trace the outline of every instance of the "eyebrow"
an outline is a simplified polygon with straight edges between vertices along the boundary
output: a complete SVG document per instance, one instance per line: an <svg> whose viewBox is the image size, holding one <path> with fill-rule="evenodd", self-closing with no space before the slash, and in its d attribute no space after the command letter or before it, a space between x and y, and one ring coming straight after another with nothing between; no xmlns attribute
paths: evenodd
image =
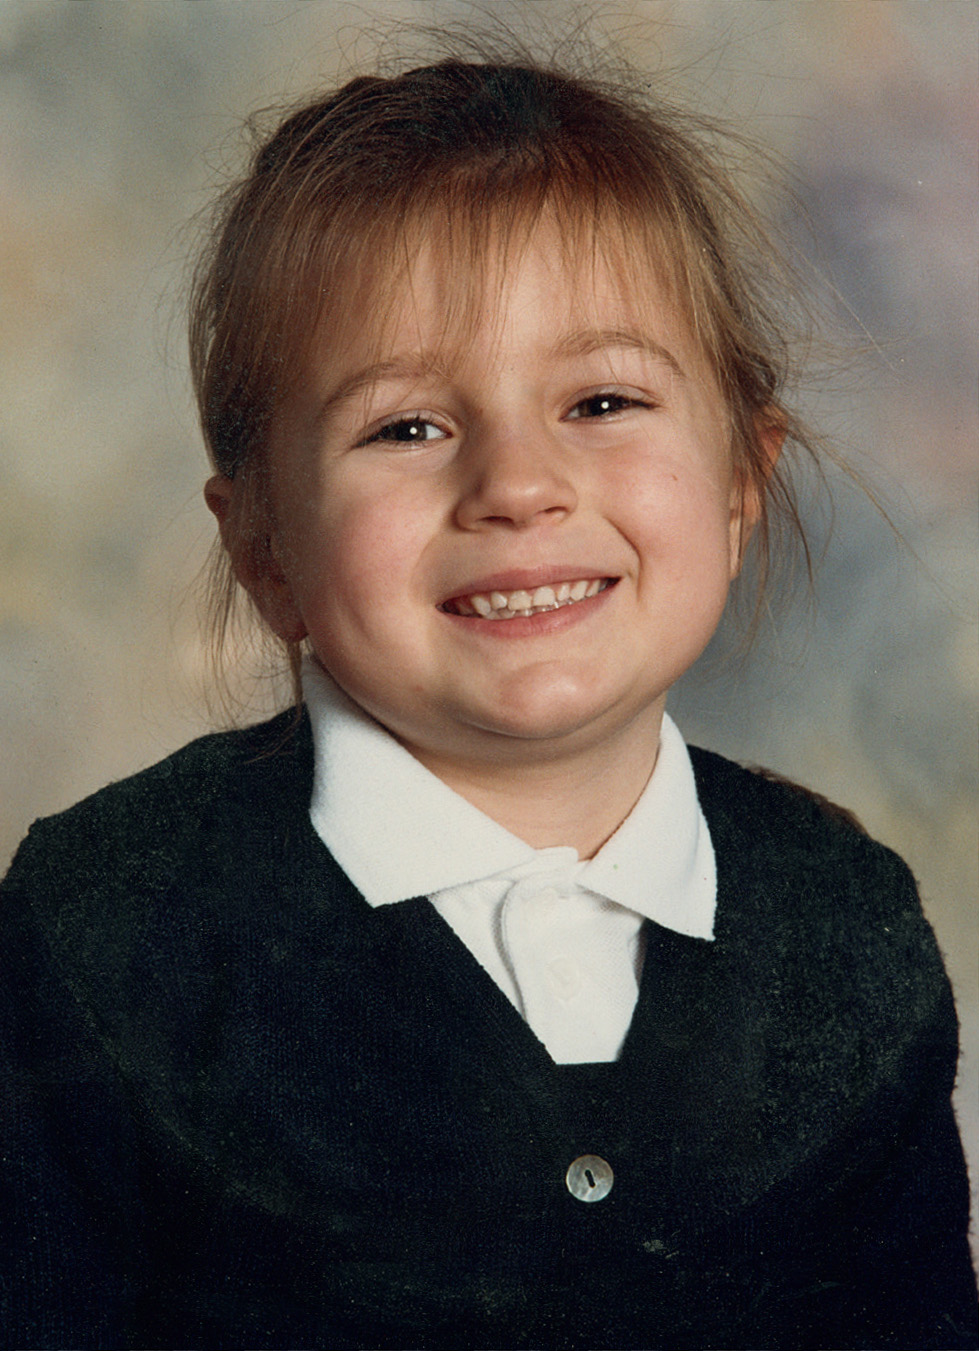
<svg viewBox="0 0 979 1351"><path fill-rule="evenodd" d="M362 392L388 381L420 380L434 373L448 375L444 367L434 359L421 354L405 354L371 364L342 381L317 408L314 423L318 428L336 408L354 398ZM580 357L615 348L641 352L665 364L680 378L684 378L684 372L674 355L664 346L642 332L623 329L586 329L569 335L558 342L552 350L554 356L560 359Z"/></svg>
<svg viewBox="0 0 979 1351"><path fill-rule="evenodd" d="M624 329L587 329L572 334L560 341L555 350L557 355L570 357L590 355L597 351L615 348L638 351L668 365L678 377L684 378L684 372L677 359L668 349L645 333Z"/></svg>
<svg viewBox="0 0 979 1351"><path fill-rule="evenodd" d="M421 355L404 355L371 364L342 381L328 396L317 409L314 421L319 427L335 408L352 399L362 392L386 381L407 380L419 380L441 369L438 363Z"/></svg>

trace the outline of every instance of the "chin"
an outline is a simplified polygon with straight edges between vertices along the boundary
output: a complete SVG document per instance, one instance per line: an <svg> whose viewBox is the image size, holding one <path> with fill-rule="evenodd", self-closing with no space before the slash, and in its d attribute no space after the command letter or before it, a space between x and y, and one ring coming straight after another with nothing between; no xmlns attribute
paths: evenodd
<svg viewBox="0 0 979 1351"><path fill-rule="evenodd" d="M521 743L532 748L536 758L547 758L583 749L594 741L607 739L614 734L617 723L624 718L616 707L600 704L564 703L552 697L540 706L515 709L512 705L506 707L506 712L480 719L476 724L484 731L510 742L508 752L518 754Z"/></svg>

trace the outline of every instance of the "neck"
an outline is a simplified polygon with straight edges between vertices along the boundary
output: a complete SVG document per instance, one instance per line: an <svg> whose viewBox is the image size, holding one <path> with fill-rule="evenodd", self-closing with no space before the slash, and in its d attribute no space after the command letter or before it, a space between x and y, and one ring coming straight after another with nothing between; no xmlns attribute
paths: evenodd
<svg viewBox="0 0 979 1351"><path fill-rule="evenodd" d="M436 753L405 746L433 773L480 810L534 848L572 845L583 859L591 858L618 828L640 798L656 763L662 712L659 708L655 714L622 734L570 755L548 755L542 746L533 757L502 756L499 760L445 760Z"/></svg>

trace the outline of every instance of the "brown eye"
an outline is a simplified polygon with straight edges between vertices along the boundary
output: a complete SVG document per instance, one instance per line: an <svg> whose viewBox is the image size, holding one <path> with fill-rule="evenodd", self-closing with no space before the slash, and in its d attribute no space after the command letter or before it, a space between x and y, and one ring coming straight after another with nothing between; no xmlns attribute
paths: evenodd
<svg viewBox="0 0 979 1351"><path fill-rule="evenodd" d="M599 419L612 415L630 407L645 406L640 400L612 392L601 392L582 400L572 408L567 417L574 419Z"/></svg>
<svg viewBox="0 0 979 1351"><path fill-rule="evenodd" d="M446 432L424 417L398 419L386 424L367 438L365 444L373 442L388 442L411 444L444 438Z"/></svg>

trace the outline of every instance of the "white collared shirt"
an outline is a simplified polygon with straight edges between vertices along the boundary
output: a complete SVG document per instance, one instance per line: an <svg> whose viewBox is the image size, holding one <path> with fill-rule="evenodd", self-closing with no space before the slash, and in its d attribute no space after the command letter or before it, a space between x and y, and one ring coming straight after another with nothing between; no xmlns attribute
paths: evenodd
<svg viewBox="0 0 979 1351"><path fill-rule="evenodd" d="M426 895L533 1030L557 1064L617 1060L635 1009L642 963L641 926L645 917L680 933L707 940L713 937L716 883L714 850L699 804L689 755L676 725L664 714L656 767L636 806L594 858L582 862L573 846L536 850L467 801L426 768L342 692L315 661L306 660L302 685L312 724L315 761L310 817L315 830L368 903L374 908Z"/></svg>

